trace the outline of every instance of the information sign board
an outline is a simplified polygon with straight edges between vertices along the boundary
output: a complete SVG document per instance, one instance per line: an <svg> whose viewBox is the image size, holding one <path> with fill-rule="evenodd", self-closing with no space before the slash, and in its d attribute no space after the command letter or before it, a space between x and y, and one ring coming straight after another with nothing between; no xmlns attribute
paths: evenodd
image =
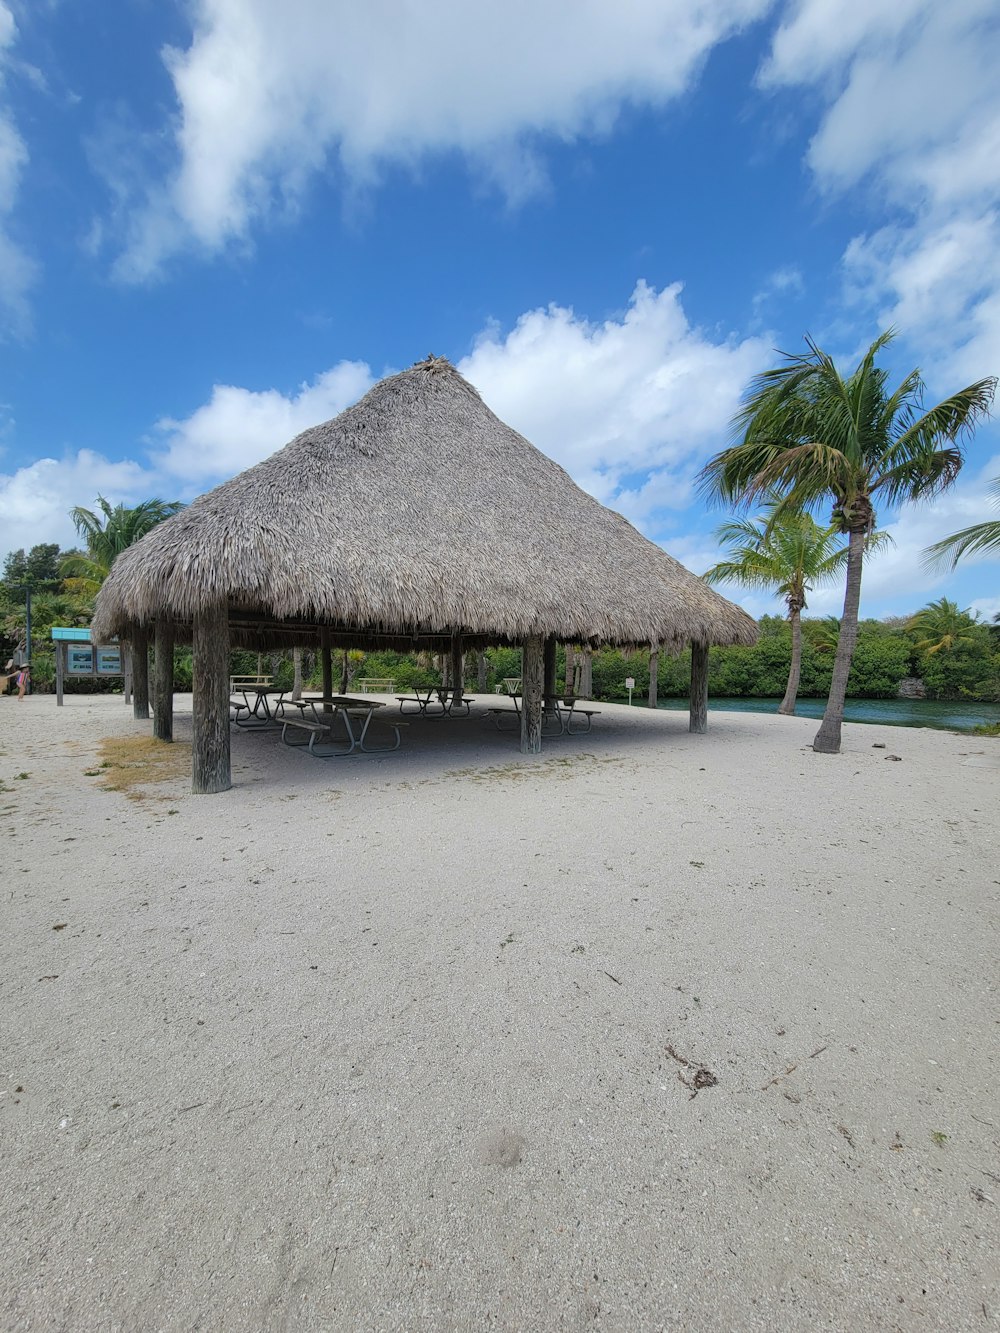
<svg viewBox="0 0 1000 1333"><path fill-rule="evenodd" d="M97 675L122 675L121 653L119 647L98 647L97 652Z"/></svg>

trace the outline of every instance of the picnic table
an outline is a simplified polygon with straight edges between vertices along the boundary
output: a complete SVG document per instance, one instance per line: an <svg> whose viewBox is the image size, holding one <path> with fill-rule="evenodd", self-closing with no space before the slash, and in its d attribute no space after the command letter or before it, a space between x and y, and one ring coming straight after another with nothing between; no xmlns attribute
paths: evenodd
<svg viewBox="0 0 1000 1333"><path fill-rule="evenodd" d="M468 716L470 711L470 698L464 691L460 699L455 699L456 691L454 687L435 684L436 685L414 687L410 693L396 696L400 706L400 714L404 715L408 712L414 715L435 716ZM454 708L464 708L464 712L455 712Z"/></svg>
<svg viewBox="0 0 1000 1333"><path fill-rule="evenodd" d="M392 693L394 688L394 678L355 678L352 683L360 692L365 693L373 692L378 693Z"/></svg>
<svg viewBox="0 0 1000 1333"><path fill-rule="evenodd" d="M283 696L287 691L283 688L261 683L254 678L233 677L231 681L230 694L231 720L244 729L261 729L275 724ZM270 697L274 695L278 696L273 705ZM234 687L233 680L240 682Z"/></svg>
<svg viewBox="0 0 1000 1333"><path fill-rule="evenodd" d="M583 734L591 730L593 716L599 715L600 710L581 706L592 701L572 696L558 696L543 706L542 721L543 732L551 736L560 735ZM510 696L513 707L493 707L488 710L499 731L519 729L521 724L521 694L512 692ZM505 726L508 719L512 719L515 724L514 728Z"/></svg>
<svg viewBox="0 0 1000 1333"><path fill-rule="evenodd" d="M384 702L350 696L310 696L295 700L282 700L281 707L282 741L291 747L307 747L310 754L318 758L341 757L357 752L368 754L385 753L398 749L401 741L399 728L408 724L386 715L377 717L378 711L387 707ZM368 731L373 720L390 728L395 743L383 745L368 744ZM334 736L334 730L338 722L342 725L344 737Z"/></svg>

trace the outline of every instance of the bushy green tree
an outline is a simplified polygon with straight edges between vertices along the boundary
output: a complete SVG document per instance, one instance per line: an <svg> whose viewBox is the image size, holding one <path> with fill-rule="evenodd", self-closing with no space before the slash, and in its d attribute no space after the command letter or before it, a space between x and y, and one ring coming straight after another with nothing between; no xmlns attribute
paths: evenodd
<svg viewBox="0 0 1000 1333"><path fill-rule="evenodd" d="M57 543L43 543L33 546L27 554L22 548L9 553L5 559L2 578L10 591L22 593L29 588L31 592L56 592L61 588L62 580L59 565L62 557Z"/></svg>
<svg viewBox="0 0 1000 1333"><path fill-rule="evenodd" d="M847 691L849 697L888 698L897 696L899 683L908 673L910 662L910 650L905 635L892 631L880 621L864 620L859 623L857 639L853 656Z"/></svg>

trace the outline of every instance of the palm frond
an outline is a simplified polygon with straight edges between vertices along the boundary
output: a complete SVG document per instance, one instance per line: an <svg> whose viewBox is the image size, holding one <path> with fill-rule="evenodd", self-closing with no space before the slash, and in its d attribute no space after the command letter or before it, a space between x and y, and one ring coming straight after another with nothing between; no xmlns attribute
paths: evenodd
<svg viewBox="0 0 1000 1333"><path fill-rule="evenodd" d="M988 520L968 527L952 534L927 548L923 554L922 562L925 568L932 568L940 565L947 557L951 556L951 569L955 567L963 556L985 552L1000 551L1000 520ZM992 482L988 488L995 506L1000 509L1000 476Z"/></svg>
<svg viewBox="0 0 1000 1333"><path fill-rule="evenodd" d="M982 420L988 417L995 393L998 378L991 376L980 380L951 395L913 420L897 438L888 460L891 466L896 458L933 446L944 440L955 442L970 434Z"/></svg>

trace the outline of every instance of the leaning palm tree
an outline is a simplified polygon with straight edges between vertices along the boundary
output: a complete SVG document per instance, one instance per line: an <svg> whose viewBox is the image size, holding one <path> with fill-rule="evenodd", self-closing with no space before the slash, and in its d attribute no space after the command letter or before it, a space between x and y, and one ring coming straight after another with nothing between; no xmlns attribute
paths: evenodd
<svg viewBox="0 0 1000 1333"><path fill-rule="evenodd" d="M849 549L840 543L840 535L834 527L822 528L806 513L775 514L776 502L772 502L762 521L736 520L721 525L716 532L717 539L728 547L726 558L710 568L703 577L710 583L737 582L749 588L783 595L787 607L792 639L791 663L784 696L778 709L779 714L793 715L795 711L802 656L801 613L807 606L807 595L815 585L830 582L845 566Z"/></svg>
<svg viewBox="0 0 1000 1333"><path fill-rule="evenodd" d="M849 537L844 608L828 703L812 748L821 753L839 753L847 683L856 639L865 542L876 523L875 500L891 506L936 495L954 483L964 460L963 439L989 411L996 385L995 377L987 377L959 391L928 410L923 407L924 383L916 369L890 392L887 371L876 366L876 357L895 336L890 329L873 342L854 371L844 378L831 358L808 337L806 354L784 356L785 364L756 376L733 423L736 442L710 460L701 474L702 488L716 499L750 505L775 491L782 497L776 512L789 513L832 501L832 526Z"/></svg>
<svg viewBox="0 0 1000 1333"><path fill-rule="evenodd" d="M970 553L987 552L1000 552L1000 519L977 524L956 532L927 548L924 554L926 563L934 565L951 555L951 568L956 566L960 558ZM1000 510L1000 476L992 481L989 488L995 506Z"/></svg>
<svg viewBox="0 0 1000 1333"><path fill-rule="evenodd" d="M907 628L918 636L913 647L931 656L952 651L957 647L975 643L977 620L968 610L960 610L958 604L943 597L936 602L932 602L913 615L908 622Z"/></svg>
<svg viewBox="0 0 1000 1333"><path fill-rule="evenodd" d="M100 515L81 507L74 507L70 513L78 533L86 541L85 553L69 553L61 563L61 571L70 590L92 597L99 591L117 556L165 519L177 513L183 506L181 502L167 502L157 499L148 500L132 508L120 504L113 508L103 496L97 496Z"/></svg>

